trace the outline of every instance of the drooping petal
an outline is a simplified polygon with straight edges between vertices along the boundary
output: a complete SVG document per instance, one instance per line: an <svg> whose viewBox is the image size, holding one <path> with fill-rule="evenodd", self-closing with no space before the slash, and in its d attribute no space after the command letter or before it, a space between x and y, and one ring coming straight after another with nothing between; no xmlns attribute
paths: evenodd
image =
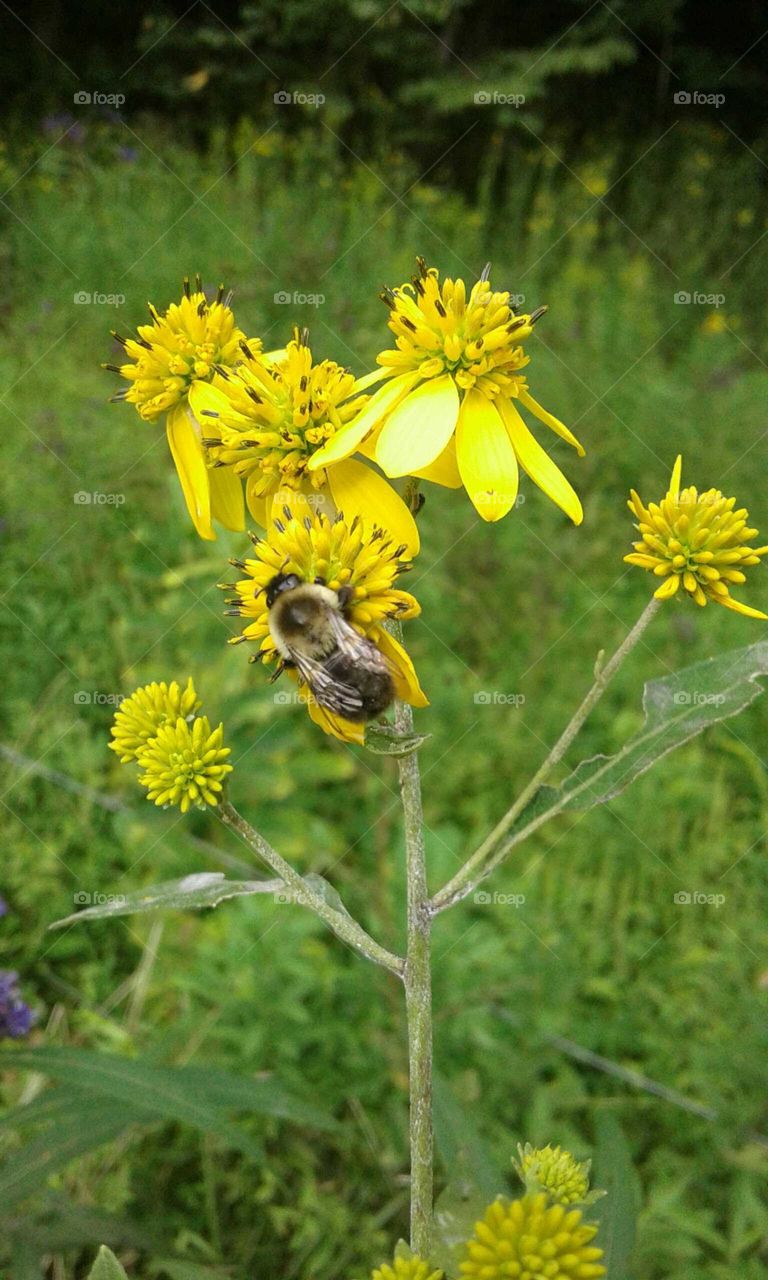
<svg viewBox="0 0 768 1280"><path fill-rule="evenodd" d="M243 531L245 526L243 488L241 479L232 467L212 467L208 472L210 489L211 515L229 530L239 532Z"/></svg>
<svg viewBox="0 0 768 1280"><path fill-rule="evenodd" d="M517 496L519 479L517 460L510 436L493 402L473 388L465 394L460 410L456 432L456 446L458 466L463 483L474 506L484 520L494 522L506 515L514 504Z"/></svg>
<svg viewBox="0 0 768 1280"><path fill-rule="evenodd" d="M511 400L499 398L497 402L498 409L510 435L519 463L538 487L578 525L583 521L583 510L577 494L555 463L536 441Z"/></svg>
<svg viewBox="0 0 768 1280"><path fill-rule="evenodd" d="M352 390L352 395L357 395L363 391L367 391L369 387L381 381L388 375L388 371L383 368L378 368L365 375L355 380Z"/></svg>
<svg viewBox="0 0 768 1280"><path fill-rule="evenodd" d="M313 697L308 697L306 705L311 719L327 734L331 735L344 742L363 745L365 734L365 726L361 723L350 722L319 705Z"/></svg>
<svg viewBox="0 0 768 1280"><path fill-rule="evenodd" d="M719 595L715 598L717 603L742 615L762 620L768 620L768 615L760 611L743 604L729 595Z"/></svg>
<svg viewBox="0 0 768 1280"><path fill-rule="evenodd" d="M377 461L387 475L394 477L410 474L430 464L442 453L455 429L459 411L459 396L453 377L446 374L425 382L408 393L387 419L382 430L377 447Z"/></svg>
<svg viewBox="0 0 768 1280"><path fill-rule="evenodd" d="M420 544L418 528L411 512L392 485L366 464L353 459L346 459L328 470L328 482L336 508L344 514L347 524L357 515L368 528L375 526L385 529L396 546L403 544L410 558L418 553Z"/></svg>
<svg viewBox="0 0 768 1280"><path fill-rule="evenodd" d="M547 411L532 397L528 391L522 390L518 394L518 399L536 417L564 440L575 448L580 456L585 456L585 450L573 433L558 419Z"/></svg>
<svg viewBox="0 0 768 1280"><path fill-rule="evenodd" d="M307 464L310 471L332 464L348 456L356 450L360 443L418 382L420 375L416 372L409 372L393 378L388 381L374 393L363 411L334 435L324 447L314 453Z"/></svg>
<svg viewBox="0 0 768 1280"><path fill-rule="evenodd" d="M192 414L188 412L186 404L182 402L169 409L166 423L167 437L187 507L195 528L200 537L209 540L216 540L211 524L209 474L206 464L198 425Z"/></svg>
<svg viewBox="0 0 768 1280"><path fill-rule="evenodd" d="M415 477L426 480L448 488L456 489L462 487L462 480L457 461L455 437L452 437L443 451L431 464L413 473Z"/></svg>
<svg viewBox="0 0 768 1280"><path fill-rule="evenodd" d="M403 646L385 628L377 628L374 641L379 650L389 662L397 697L415 707L425 707L429 705L429 701L421 688L413 663Z"/></svg>

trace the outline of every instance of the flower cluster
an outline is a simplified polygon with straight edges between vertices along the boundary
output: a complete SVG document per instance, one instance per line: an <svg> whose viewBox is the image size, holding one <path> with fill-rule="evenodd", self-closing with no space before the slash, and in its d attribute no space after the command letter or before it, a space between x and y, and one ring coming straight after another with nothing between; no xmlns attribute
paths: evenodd
<svg viewBox="0 0 768 1280"><path fill-rule="evenodd" d="M18 973L11 971L0 971L0 1039L7 1038L17 1039L27 1035L35 1021L35 1016L29 1005L22 998L18 983Z"/></svg>
<svg viewBox="0 0 768 1280"><path fill-rule="evenodd" d="M223 745L223 724L213 730L206 715L197 715L201 705L190 677L184 690L176 683L154 682L138 689L119 706L114 718L110 747L117 752L122 763L135 762L140 768L139 782L146 788L148 799L161 807L178 807L184 814L192 807L202 808L219 803L225 777L233 768L227 761L231 749Z"/></svg>
<svg viewBox="0 0 768 1280"><path fill-rule="evenodd" d="M762 556L768 554L768 546L754 548L747 545L757 536L758 530L747 527L748 515L746 508L735 509L736 498L725 498L720 491L713 488L701 493L693 486L680 490L682 458L677 456L667 494L659 504L644 505L633 489L627 506L637 519L640 539L634 543L634 552L624 557L626 562L643 568L662 580L654 594L660 600L670 599L681 591L702 607L711 601L746 616L767 620L768 615L736 600L730 594L730 586L745 583L744 569L758 564Z"/></svg>
<svg viewBox="0 0 768 1280"><path fill-rule="evenodd" d="M279 575L294 575L300 583L320 584L333 593L344 592L346 622L375 646L389 667L396 696L416 707L428 705L407 652L384 624L417 616L420 611L417 599L397 586L397 578L410 566L402 557L406 548L394 545L380 528L368 532L357 516L348 523L341 514L332 519L323 513L313 513L300 518L287 508L282 519L275 519L266 537L252 535L254 557L230 562L244 574L238 581L223 586L234 593L228 600L230 614L247 620L242 634L229 641L233 644L249 641L259 645L253 660L276 666L277 675L284 670L304 689L309 716L327 733L347 742L363 742L363 726L335 713L315 699L298 669L286 663L272 630L267 585Z"/></svg>
<svg viewBox="0 0 768 1280"><path fill-rule="evenodd" d="M568 1206L590 1204L604 1193L589 1190L589 1163L581 1164L560 1147L535 1149L528 1144L519 1150L521 1163L516 1167L529 1189L520 1198L497 1197L475 1224L473 1236L460 1247L459 1276L485 1280L596 1280L607 1273L601 1261L604 1252L594 1241L599 1227L584 1220L582 1209ZM373 1271L371 1280L444 1280L443 1272L427 1261L414 1255L401 1243L392 1262ZM539 1189L530 1190L532 1178Z"/></svg>

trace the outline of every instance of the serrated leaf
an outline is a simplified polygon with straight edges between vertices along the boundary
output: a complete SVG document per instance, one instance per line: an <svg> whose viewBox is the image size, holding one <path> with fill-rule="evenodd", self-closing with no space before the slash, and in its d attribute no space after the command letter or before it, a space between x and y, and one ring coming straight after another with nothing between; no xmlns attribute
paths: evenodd
<svg viewBox="0 0 768 1280"><path fill-rule="evenodd" d="M89 1273L88 1280L128 1280L126 1273L111 1250L103 1244L99 1250L97 1257Z"/></svg>
<svg viewBox="0 0 768 1280"><path fill-rule="evenodd" d="M398 757L404 757L418 750L432 735L415 733L403 734L398 732L392 725L371 725L366 730L364 746L374 754Z"/></svg>
<svg viewBox="0 0 768 1280"><path fill-rule="evenodd" d="M636 1223L640 1200L639 1183L626 1139L615 1116L607 1111L598 1111L596 1119L595 1181L608 1192L597 1213L600 1223L597 1243L605 1250L604 1264L607 1268L607 1280L630 1280L629 1266L634 1245Z"/></svg>
<svg viewBox="0 0 768 1280"><path fill-rule="evenodd" d="M282 880L231 881L221 872L202 872L189 875L180 880L166 882L124 895L113 895L111 901L87 907L49 925L52 930L85 920L108 918L164 910L184 910L214 907L226 899L256 894L275 894L284 889Z"/></svg>

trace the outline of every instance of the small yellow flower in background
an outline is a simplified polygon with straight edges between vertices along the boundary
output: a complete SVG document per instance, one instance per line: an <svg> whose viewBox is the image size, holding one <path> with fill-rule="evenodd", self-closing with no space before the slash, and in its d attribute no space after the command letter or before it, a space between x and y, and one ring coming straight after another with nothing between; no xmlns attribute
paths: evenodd
<svg viewBox="0 0 768 1280"><path fill-rule="evenodd" d="M114 335L131 361L120 366L104 365L128 380L129 386L117 392L112 400L133 403L142 419L153 423L167 413L166 428L168 441L190 517L200 537L210 540L215 538L211 519L217 519L226 527L240 532L244 527L244 510L241 483L232 470L209 471L201 441L202 431L188 407L190 389L197 384L210 381L216 368L231 369L242 357L241 346L246 336L237 328L230 304L231 296L220 286L215 300L208 302L198 275L194 292L187 277L184 281L184 296L162 314L150 303L151 323L139 326L136 339ZM260 349L262 343L252 339L248 349Z"/></svg>
<svg viewBox="0 0 768 1280"><path fill-rule="evenodd" d="M410 1258L396 1257L391 1265L385 1264L372 1272L371 1280L445 1280L443 1271L437 1269L433 1269L431 1265L419 1257L414 1255Z"/></svg>
<svg viewBox="0 0 768 1280"><path fill-rule="evenodd" d="M529 430L518 409L518 403L583 455L582 447L570 431L531 397L523 370L530 361L521 344L531 336L535 322L547 308L528 314L515 315L508 292L493 292L485 273L468 294L463 279L439 281L438 271L417 258L417 271L411 282L381 294L390 309L389 327L396 336L396 348L378 355L379 370L357 383L360 390L386 379L359 414L308 460L309 471L331 466L358 450L373 458L390 477L413 475L453 488L464 486L479 514L487 521L500 520L513 506L517 497L520 467L578 525L583 517L580 501L568 481Z"/></svg>
<svg viewBox="0 0 768 1280"><path fill-rule="evenodd" d="M484 1217L475 1224L475 1236L466 1243L466 1259L460 1263L460 1275L481 1280L504 1280L516 1276L520 1280L593 1280L606 1274L606 1269L600 1262L604 1251L592 1243L598 1227L582 1222L582 1211L551 1203L543 1192L514 1200L500 1198L490 1205Z"/></svg>
<svg viewBox="0 0 768 1280"><path fill-rule="evenodd" d="M713 310L708 313L700 325L702 332L709 334L719 334L727 331L729 327L727 317L717 310Z"/></svg>
<svg viewBox="0 0 768 1280"><path fill-rule="evenodd" d="M367 464L348 457L327 468L308 471L308 464L313 455L364 408L369 396L361 395L355 376L330 359L314 364L306 330L294 329L294 336L279 358L269 359L243 350L243 359L234 372L218 371L212 385L197 382L190 390L190 405L199 423L214 467L226 466L245 481L246 502L251 513L261 528L269 528L274 514L280 515L286 505L301 515L313 508L331 515L342 509L350 520L357 514L369 527L384 527L397 543L402 542L411 556L419 551L419 535L413 515L393 487ZM216 424L213 439L207 431L207 423Z"/></svg>
<svg viewBox="0 0 768 1280"><path fill-rule="evenodd" d="M590 1161L579 1163L571 1154L558 1146L554 1148L550 1145L537 1149L528 1144L518 1147L519 1162L515 1162L515 1168L529 1191L545 1191L553 1202L564 1205L584 1203L589 1195L589 1181Z"/></svg>
<svg viewBox="0 0 768 1280"><path fill-rule="evenodd" d="M137 761L143 771L138 781L147 788L148 798L158 806L178 806L183 814L194 806L201 808L218 803L223 786L223 780L233 767L225 761L231 749L223 746L223 724L212 731L207 716L197 716L190 722L181 718L160 728L156 736L150 739L138 754Z"/></svg>
<svg viewBox="0 0 768 1280"><path fill-rule="evenodd" d="M163 725L192 717L202 707L190 676L186 686L183 690L177 682L153 682L136 690L132 695L121 702L115 714L111 732L114 739L107 745L119 755L121 763L135 761L139 752Z"/></svg>
<svg viewBox="0 0 768 1280"><path fill-rule="evenodd" d="M748 513L745 508L735 509L736 498L727 498L716 488L700 493L692 486L680 491L682 457L677 456L668 491L660 504L644 505L634 489L627 505L639 522L636 526L641 536L634 544L635 552L624 557L626 562L640 567L664 579L653 595L660 600L670 599L681 589L701 607L712 601L743 615L766 620L768 615L732 599L729 586L746 581L743 569L759 563L760 557L768 553L768 546L753 548L746 545L757 536L758 531L747 527Z"/></svg>
<svg viewBox="0 0 768 1280"><path fill-rule="evenodd" d="M307 584L320 580L333 591L351 587L352 595L344 617L358 633L368 638L379 650L389 664L397 697L417 707L429 705L404 647L383 626L387 619L406 619L416 617L421 609L413 596L397 587L397 578L408 566L401 558L405 548L395 545L383 530L368 531L357 517L348 523L340 513L333 521L320 511L299 518L287 510L284 521L275 519L265 539L252 535L254 558L231 561L245 576L224 588L236 592L229 601L231 614L247 620L242 634L229 640L233 644L249 641L259 644L259 651L250 660L283 666L279 652L271 634L265 588L277 574L294 574ZM309 697L305 699L310 716L324 731L344 741L363 743L365 726L334 714ZM296 670L287 667L287 673L299 682Z"/></svg>

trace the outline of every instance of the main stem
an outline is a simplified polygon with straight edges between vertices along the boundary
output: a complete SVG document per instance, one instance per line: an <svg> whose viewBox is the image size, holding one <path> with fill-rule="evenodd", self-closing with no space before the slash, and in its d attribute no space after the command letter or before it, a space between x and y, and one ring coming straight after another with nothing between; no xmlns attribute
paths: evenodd
<svg viewBox="0 0 768 1280"><path fill-rule="evenodd" d="M411 1249L426 1259L431 1247L433 1196L432 1046L431 963L430 949L431 919L429 907L423 823L420 772L417 752L413 752L399 760L399 773L404 819L407 885L407 948L404 980L405 986L409 1049L411 1184ZM413 717L410 705L398 702L395 717L396 728L403 736L413 733Z"/></svg>

